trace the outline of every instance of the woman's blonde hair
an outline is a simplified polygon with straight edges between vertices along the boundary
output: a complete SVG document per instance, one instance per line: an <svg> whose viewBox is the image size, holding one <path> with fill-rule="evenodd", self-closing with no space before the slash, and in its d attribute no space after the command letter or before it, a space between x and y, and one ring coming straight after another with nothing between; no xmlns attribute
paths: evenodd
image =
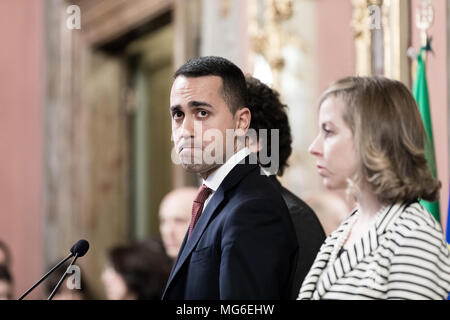
<svg viewBox="0 0 450 320"><path fill-rule="evenodd" d="M401 82L381 77L347 77L332 84L321 96L319 107L327 98L334 97L341 98L345 105L343 119L352 131L355 145L359 159L360 167L352 184L359 186L363 183L369 184L380 202L385 204L394 202L421 199L432 201L438 199L441 183L433 177L427 165L425 154L425 148L428 144L428 140L416 102L408 88Z"/></svg>

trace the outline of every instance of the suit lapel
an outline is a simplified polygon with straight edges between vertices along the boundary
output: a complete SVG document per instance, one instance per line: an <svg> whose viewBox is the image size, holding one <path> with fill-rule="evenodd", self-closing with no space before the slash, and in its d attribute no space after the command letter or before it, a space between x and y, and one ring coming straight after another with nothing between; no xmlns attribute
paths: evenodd
<svg viewBox="0 0 450 320"><path fill-rule="evenodd" d="M224 198L223 192L216 192L211 199L208 204L204 211L201 215L194 229L190 238L185 241L185 246L180 250L180 254L178 258L173 271L168 281L170 283L193 250L198 242L201 236L205 230L214 213L216 208L220 205Z"/></svg>
<svg viewBox="0 0 450 320"><path fill-rule="evenodd" d="M386 208L376 219L375 223L369 228L368 232L363 235L355 244L342 253L342 255L336 259L332 266L328 266L319 280L315 294L315 298L321 299L338 280L354 269L359 264L370 254L375 251L383 240L382 234L383 235L387 227L402 211L402 205L396 204Z"/></svg>
<svg viewBox="0 0 450 320"><path fill-rule="evenodd" d="M194 249L210 222L215 216L216 209L221 205L225 198L225 193L234 186L253 169L257 168L257 165L248 165L242 164L250 157L247 157L233 168L213 195L211 199L208 203L195 226L190 238L187 240L187 233L180 249L180 251L167 283L166 288L163 294L163 299L172 281Z"/></svg>

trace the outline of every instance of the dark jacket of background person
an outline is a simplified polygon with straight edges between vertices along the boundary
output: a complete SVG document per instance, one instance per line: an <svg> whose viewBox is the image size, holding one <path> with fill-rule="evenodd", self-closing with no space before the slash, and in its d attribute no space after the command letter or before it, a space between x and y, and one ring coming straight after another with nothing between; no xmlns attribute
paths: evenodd
<svg viewBox="0 0 450 320"><path fill-rule="evenodd" d="M236 165L223 181L205 208L189 240L185 238L164 294L163 299L173 300L210 299L286 299L290 297L298 249L295 233L287 208L279 192L265 175L261 173L259 165L241 164Z"/></svg>
<svg viewBox="0 0 450 320"><path fill-rule="evenodd" d="M79 282L80 288L75 288L75 282L72 282L72 277L77 276L75 269L70 270L64 281L61 285L52 300L90 300L94 298L91 295L88 287L86 283L82 269L80 268L79 278ZM49 276L45 281L45 300L51 294L66 271L70 263L69 260L63 264L51 274ZM59 259L52 264L47 267L48 271L62 259ZM73 268L78 268L79 266L75 264ZM72 289L70 285L73 285Z"/></svg>
<svg viewBox="0 0 450 320"><path fill-rule="evenodd" d="M295 273L292 289L291 299L296 299L302 283L309 271L317 255L321 246L325 240L326 236L321 224L313 210L303 201L290 191L282 186L276 176L271 176L271 180L280 191L283 198L287 206L293 222L299 248L297 267Z"/></svg>
<svg viewBox="0 0 450 320"><path fill-rule="evenodd" d="M260 152L273 156L271 148L272 144L271 138L271 134L268 134L265 140L259 136L259 130L263 129L268 130L279 130L278 150L279 166L277 172L272 172L270 179L281 193L284 200L289 210L296 234L296 238L299 248L297 266L293 282L291 298L296 300L301 285L303 281L310 269L320 248L326 237L324 230L317 216L311 208L302 200L290 191L282 186L275 174L281 177L288 166L288 160L292 152L292 136L287 112L288 106L282 103L278 92L255 78L247 75L246 80L248 95L248 103L252 117L250 127L256 131L260 145ZM260 161L260 165L266 168L271 166L271 163L265 164Z"/></svg>

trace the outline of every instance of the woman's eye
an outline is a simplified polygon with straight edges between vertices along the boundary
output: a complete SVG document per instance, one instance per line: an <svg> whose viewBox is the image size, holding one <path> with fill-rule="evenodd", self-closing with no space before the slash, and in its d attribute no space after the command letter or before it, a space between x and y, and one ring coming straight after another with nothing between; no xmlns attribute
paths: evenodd
<svg viewBox="0 0 450 320"><path fill-rule="evenodd" d="M332 134L332 131L326 128L323 128L324 134L326 137Z"/></svg>

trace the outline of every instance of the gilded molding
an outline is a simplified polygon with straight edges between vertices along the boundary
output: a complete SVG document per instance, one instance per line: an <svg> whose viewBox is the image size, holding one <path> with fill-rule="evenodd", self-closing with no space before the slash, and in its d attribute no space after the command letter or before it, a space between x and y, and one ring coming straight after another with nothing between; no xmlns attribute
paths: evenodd
<svg viewBox="0 0 450 320"><path fill-rule="evenodd" d="M285 65L285 60L282 53L283 46L287 44L295 41L291 35L283 31L282 23L290 19L293 14L293 0L252 0L250 7L250 32L252 47L252 51L257 54L261 54L268 62L271 68L273 76L273 86L278 89L280 85L280 75Z"/></svg>

